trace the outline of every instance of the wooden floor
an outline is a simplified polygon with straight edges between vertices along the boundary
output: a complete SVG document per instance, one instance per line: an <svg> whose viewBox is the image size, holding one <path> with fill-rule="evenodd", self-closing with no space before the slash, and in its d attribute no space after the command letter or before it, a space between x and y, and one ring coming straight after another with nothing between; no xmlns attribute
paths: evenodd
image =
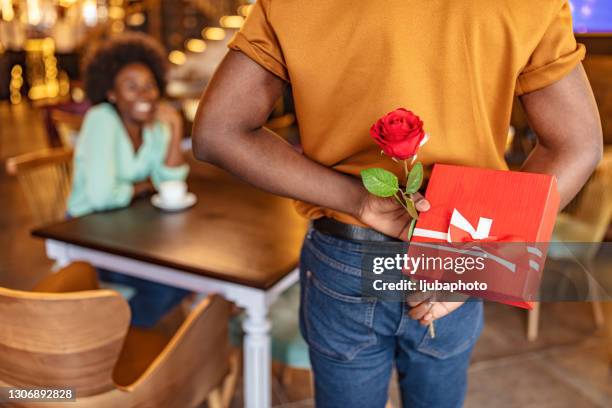
<svg viewBox="0 0 612 408"><path fill-rule="evenodd" d="M535 343L528 343L525 338L525 311L495 304L487 304L485 308L486 324L481 338L477 344L469 374L469 390L465 406L469 408L485 407L508 408L542 407L569 408L610 407L612 399L612 377L606 362L605 341L601 333L595 331L589 305L573 303L559 303L542 305L540 338ZM25 200L15 180L5 174L2 163L0 174L0 275L0 285L8 287L26 289L48 272L52 264L46 259L42 242L28 236L32 223ZM0 104L0 158L2 162L9 156L45 147L45 140L40 114L24 105L11 108L5 104ZM283 388L276 381L273 390L273 400L277 407L313 407L308 376L297 376L288 388ZM390 393L393 406L399 407L397 387L392 384ZM242 391L240 386L231 406L242 407Z"/></svg>

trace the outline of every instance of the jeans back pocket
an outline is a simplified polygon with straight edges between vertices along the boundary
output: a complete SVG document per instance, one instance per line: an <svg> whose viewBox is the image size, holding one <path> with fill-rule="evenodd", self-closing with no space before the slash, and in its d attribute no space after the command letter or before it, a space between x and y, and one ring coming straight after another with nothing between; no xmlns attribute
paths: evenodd
<svg viewBox="0 0 612 408"><path fill-rule="evenodd" d="M377 339L373 329L373 319L376 300L368 298L343 294L331 289L315 276L311 271L307 269L303 284L304 295L303 302L303 322L304 336L311 349L337 361L351 361L362 350L371 345L376 344ZM345 277L339 274L338 279Z"/></svg>
<svg viewBox="0 0 612 408"><path fill-rule="evenodd" d="M446 359L457 355L464 352L472 347L478 338L483 326L483 305L481 300L470 299L457 309L445 316L434 321L435 337L431 337L427 329L417 348L419 352L441 359Z"/></svg>

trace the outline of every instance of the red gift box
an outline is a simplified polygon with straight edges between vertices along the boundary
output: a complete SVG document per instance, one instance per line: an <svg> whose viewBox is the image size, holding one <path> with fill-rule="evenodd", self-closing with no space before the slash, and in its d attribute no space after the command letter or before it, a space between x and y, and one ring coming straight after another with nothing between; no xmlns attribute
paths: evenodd
<svg viewBox="0 0 612 408"><path fill-rule="evenodd" d="M461 275L455 273L442 275L424 271L412 271L418 279L433 280L441 278L445 281L461 279L471 281L480 280L487 283L487 291L468 293L484 298L530 309L539 286L549 241L551 236L559 206L559 197L554 176L538 174L436 164L433 169L425 195L431 205L431 209L420 214L408 252L409 257L419 256L427 246L430 257L432 245L418 243L435 243L437 256L462 253L486 253L484 270L472 270Z"/></svg>

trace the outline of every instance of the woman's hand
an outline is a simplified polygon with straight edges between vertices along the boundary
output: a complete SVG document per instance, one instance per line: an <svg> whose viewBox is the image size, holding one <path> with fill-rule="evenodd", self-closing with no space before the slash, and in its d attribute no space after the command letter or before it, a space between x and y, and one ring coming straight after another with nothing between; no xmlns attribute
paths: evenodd
<svg viewBox="0 0 612 408"><path fill-rule="evenodd" d="M171 105L166 102L161 101L157 106L156 115L156 120L166 124L171 128L172 132L172 136L175 136L177 130L181 130L183 125L182 119L180 115Z"/></svg>
<svg viewBox="0 0 612 408"><path fill-rule="evenodd" d="M412 219L403 207L393 197L385 198L381 198L367 193L364 198L359 216L360 220L372 228L386 235L397 238L403 241L407 241L407 235ZM429 210L430 206L429 202L420 194L412 194L417 210L422 212Z"/></svg>
<svg viewBox="0 0 612 408"><path fill-rule="evenodd" d="M183 120L179 113L171 106L165 102L159 102L156 113L156 119L163 123L166 123L169 127L171 132L171 136L165 163L168 166L173 167L181 165L184 163L184 158L181 149L181 143L183 136Z"/></svg>

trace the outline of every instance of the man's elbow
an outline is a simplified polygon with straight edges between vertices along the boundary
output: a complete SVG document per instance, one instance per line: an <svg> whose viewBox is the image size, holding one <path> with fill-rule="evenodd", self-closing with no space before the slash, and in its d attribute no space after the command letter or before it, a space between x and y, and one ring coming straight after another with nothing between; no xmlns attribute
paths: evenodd
<svg viewBox="0 0 612 408"><path fill-rule="evenodd" d="M198 112L194 125L192 133L192 149L195 159L206 162L214 162L215 158L213 153L217 139L216 135L220 133L207 117Z"/></svg>
<svg viewBox="0 0 612 408"><path fill-rule="evenodd" d="M600 123L593 132L592 143L590 143L589 156L590 162L594 170L599 163L602 159L604 150L603 143L603 133Z"/></svg>
<svg viewBox="0 0 612 408"><path fill-rule="evenodd" d="M572 161L586 174L592 174L595 170L601 161L603 156L603 137L602 133L595 132L591 132L587 138L584 133L581 141L577 140L569 150L566 150L565 156L565 160Z"/></svg>
<svg viewBox="0 0 612 408"><path fill-rule="evenodd" d="M580 136L566 138L564 143L557 146L561 151L564 157L571 159L580 164L586 169L592 171L597 167L603 156L603 133L600 123L594 123L589 126L585 126L580 130L572 132L573 135L580 135Z"/></svg>
<svg viewBox="0 0 612 408"><path fill-rule="evenodd" d="M596 163L598 163L602 160L604 151L603 142L603 138L598 141L600 142L596 144L595 152L594 153L594 159Z"/></svg>
<svg viewBox="0 0 612 408"><path fill-rule="evenodd" d="M200 161L209 162L211 159L210 153L206 147L207 144L206 141L209 138L205 132L195 132L195 128L194 130L192 140L192 148L193 154L196 159Z"/></svg>

